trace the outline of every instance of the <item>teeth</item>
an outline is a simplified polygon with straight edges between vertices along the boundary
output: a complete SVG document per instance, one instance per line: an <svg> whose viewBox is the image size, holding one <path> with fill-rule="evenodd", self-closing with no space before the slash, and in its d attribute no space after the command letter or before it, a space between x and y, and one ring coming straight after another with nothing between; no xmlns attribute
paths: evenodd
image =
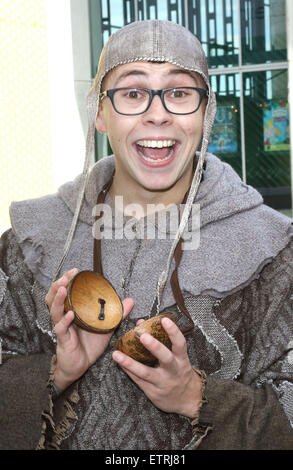
<svg viewBox="0 0 293 470"><path fill-rule="evenodd" d="M156 148L171 147L177 143L173 140L139 140L141 141L137 141L137 145L139 145L143 147Z"/></svg>

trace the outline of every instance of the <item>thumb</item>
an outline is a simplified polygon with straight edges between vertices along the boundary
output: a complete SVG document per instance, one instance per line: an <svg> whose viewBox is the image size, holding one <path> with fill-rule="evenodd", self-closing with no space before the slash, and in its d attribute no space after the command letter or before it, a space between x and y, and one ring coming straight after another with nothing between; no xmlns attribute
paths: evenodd
<svg viewBox="0 0 293 470"><path fill-rule="evenodd" d="M134 300L131 298L127 298L122 301L124 313L123 314L123 320L128 316L132 309L134 305Z"/></svg>

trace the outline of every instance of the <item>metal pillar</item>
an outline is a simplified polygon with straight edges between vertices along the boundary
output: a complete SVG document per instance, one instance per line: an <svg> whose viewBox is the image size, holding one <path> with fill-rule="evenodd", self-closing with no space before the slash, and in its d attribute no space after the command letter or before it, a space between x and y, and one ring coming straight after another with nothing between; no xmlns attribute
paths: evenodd
<svg viewBox="0 0 293 470"><path fill-rule="evenodd" d="M241 149L242 171L242 179L245 185L247 181L246 172L246 157L245 138L245 134L244 111L244 95L243 76L243 72L241 69L243 64L242 45L242 41L241 18L241 0L238 0L238 23L239 45L239 64L240 86L240 117L241 139Z"/></svg>
<svg viewBox="0 0 293 470"><path fill-rule="evenodd" d="M287 35L288 73L288 93L290 128L290 151L291 173L291 214L293 218L293 4L292 0L286 0L286 13Z"/></svg>

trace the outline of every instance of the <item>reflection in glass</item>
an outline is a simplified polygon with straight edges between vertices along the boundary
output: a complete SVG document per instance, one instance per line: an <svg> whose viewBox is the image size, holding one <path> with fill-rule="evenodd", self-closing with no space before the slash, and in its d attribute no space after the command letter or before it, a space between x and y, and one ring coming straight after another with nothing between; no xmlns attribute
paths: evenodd
<svg viewBox="0 0 293 470"><path fill-rule="evenodd" d="M241 21L242 41L243 63L248 64L263 63L267 63L286 60L287 56L286 49L286 21L285 0L241 0Z"/></svg>
<svg viewBox="0 0 293 470"><path fill-rule="evenodd" d="M207 55L210 68L225 66L233 66L238 65L239 40L237 14L237 0L188 0L188 27L201 41L206 54Z"/></svg>
<svg viewBox="0 0 293 470"><path fill-rule="evenodd" d="M186 14L185 9L185 0L139 0L136 2L133 0L102 0L101 4L103 31L103 41L105 43L109 36L119 28L127 24L136 20L145 20L152 19L169 20L181 24L185 26L185 18Z"/></svg>
<svg viewBox="0 0 293 470"><path fill-rule="evenodd" d="M103 37L103 44L105 44L110 36L112 34L120 28L126 24L134 21L135 16L134 7L134 2L125 0L101 0L102 31Z"/></svg>
<svg viewBox="0 0 293 470"><path fill-rule="evenodd" d="M177 0L173 1L169 0L138 0L138 19L140 20L151 19L168 20L185 26L185 0Z"/></svg>
<svg viewBox="0 0 293 470"><path fill-rule="evenodd" d="M209 143L208 151L214 154L231 165L242 178L241 144L240 135L240 91L239 74L231 74L227 75L221 74L211 76L211 85L217 96L217 111L213 128Z"/></svg>
<svg viewBox="0 0 293 470"><path fill-rule="evenodd" d="M260 190L264 197L266 203L277 209L285 209L291 207L290 174L290 151L289 128L289 116L287 86L288 75L286 69L278 70L257 72L244 74L245 106L245 121L247 176L247 182Z"/></svg>
<svg viewBox="0 0 293 470"><path fill-rule="evenodd" d="M103 41L104 43L111 34L124 25L136 20L153 19L169 20L187 26L201 41L208 59L210 68L239 65L238 0L125 0L101 0L101 6ZM286 60L286 23L285 0L240 0L241 12L241 29L243 64L265 63Z"/></svg>
<svg viewBox="0 0 293 470"><path fill-rule="evenodd" d="M139 0L136 2L133 0L101 0L101 8L103 39L104 44L109 36L119 28L135 20L156 19L173 21L189 28L201 41L206 54L208 58L210 68L238 65L239 38L237 14L237 6L238 0L187 0Z"/></svg>

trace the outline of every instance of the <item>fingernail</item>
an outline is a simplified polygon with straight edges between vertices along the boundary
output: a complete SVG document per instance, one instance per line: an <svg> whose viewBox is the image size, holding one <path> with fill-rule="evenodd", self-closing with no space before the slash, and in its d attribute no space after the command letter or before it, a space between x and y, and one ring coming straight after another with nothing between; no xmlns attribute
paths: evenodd
<svg viewBox="0 0 293 470"><path fill-rule="evenodd" d="M172 321L168 318L166 317L162 319L164 322L165 326L170 327L172 325Z"/></svg>
<svg viewBox="0 0 293 470"><path fill-rule="evenodd" d="M64 295L64 293L63 289L65 289L65 288L64 286L60 286L57 293L58 297L63 297Z"/></svg>
<svg viewBox="0 0 293 470"><path fill-rule="evenodd" d="M121 362L123 358L122 354L118 353L120 352L115 351L113 355L113 356L115 359L116 360L120 362L120 360Z"/></svg>
<svg viewBox="0 0 293 470"><path fill-rule="evenodd" d="M152 336L147 333L144 333L141 337L142 340L144 344L150 344L150 343L152 340Z"/></svg>

